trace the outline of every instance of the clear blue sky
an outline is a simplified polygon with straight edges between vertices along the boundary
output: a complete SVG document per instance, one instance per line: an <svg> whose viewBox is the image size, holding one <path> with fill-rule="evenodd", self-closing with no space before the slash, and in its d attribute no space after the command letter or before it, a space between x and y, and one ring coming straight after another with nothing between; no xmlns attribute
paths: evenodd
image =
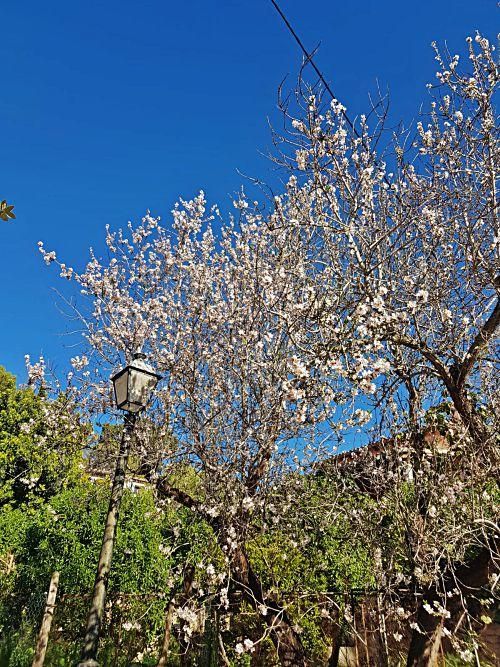
<svg viewBox="0 0 500 667"><path fill-rule="evenodd" d="M211 202L226 203L242 182L237 170L271 181L275 178L271 164L259 155L272 147L266 117L276 117L276 88L285 75L297 73L301 55L268 0L185 0L181 2L113 0L80 2L11 0L2 4L0 52L0 197L16 205L17 220L10 224L0 222L1 263L0 362L24 380L24 354L43 355L62 369L70 353L62 334L73 326L59 312L54 288L61 282L55 269L45 267L35 245L40 238L68 264L81 268L90 245L101 249L104 225L118 226L141 216L148 207L165 221L178 195L189 197L204 188ZM425 82L433 80L436 66L429 43L447 40L451 51L464 53L464 38L478 29L494 40L500 24L496 0L336 0L279 0L309 48L322 44L316 60L353 117L367 108L367 93L374 90L376 79L391 92L391 118L410 120L426 97Z"/></svg>

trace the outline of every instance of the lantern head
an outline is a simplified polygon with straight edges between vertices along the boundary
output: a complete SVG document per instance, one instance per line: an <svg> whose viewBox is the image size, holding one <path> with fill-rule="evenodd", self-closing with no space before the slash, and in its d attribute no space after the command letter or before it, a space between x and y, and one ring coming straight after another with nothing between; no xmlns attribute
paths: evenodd
<svg viewBox="0 0 500 667"><path fill-rule="evenodd" d="M111 379L113 383L116 403L118 408L135 414L145 408L149 400L154 389L161 378L145 360L147 356L142 353L136 353L133 358L130 364L115 374Z"/></svg>

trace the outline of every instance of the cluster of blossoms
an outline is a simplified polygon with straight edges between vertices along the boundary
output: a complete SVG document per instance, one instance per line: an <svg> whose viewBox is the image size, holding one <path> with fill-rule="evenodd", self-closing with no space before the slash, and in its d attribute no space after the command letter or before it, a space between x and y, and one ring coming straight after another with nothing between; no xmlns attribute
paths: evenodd
<svg viewBox="0 0 500 667"><path fill-rule="evenodd" d="M27 372L28 382L31 385L37 386L38 385L43 385L45 379L46 369L45 359L41 356L37 362L31 363L31 359L29 355L25 355L25 364Z"/></svg>

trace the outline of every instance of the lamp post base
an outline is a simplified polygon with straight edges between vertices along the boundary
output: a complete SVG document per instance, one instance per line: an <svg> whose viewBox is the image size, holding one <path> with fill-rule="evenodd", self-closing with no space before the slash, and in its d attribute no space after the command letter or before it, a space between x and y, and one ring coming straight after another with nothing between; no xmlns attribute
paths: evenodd
<svg viewBox="0 0 500 667"><path fill-rule="evenodd" d="M82 662L78 663L77 667L99 667L99 663L93 659L89 659Z"/></svg>

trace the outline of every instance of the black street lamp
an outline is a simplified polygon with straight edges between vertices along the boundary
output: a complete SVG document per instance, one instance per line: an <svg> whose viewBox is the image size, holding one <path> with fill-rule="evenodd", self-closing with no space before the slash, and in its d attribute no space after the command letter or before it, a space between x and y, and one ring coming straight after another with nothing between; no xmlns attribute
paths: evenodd
<svg viewBox="0 0 500 667"><path fill-rule="evenodd" d="M114 375L111 379L113 383L116 403L117 407L131 413L135 414L141 411L146 406L153 391L161 376L156 374L151 367L145 360L146 355L140 353L136 353L133 358L132 362Z"/></svg>
<svg viewBox="0 0 500 667"><path fill-rule="evenodd" d="M124 428L114 475L110 500L94 586L92 601L88 617L83 649L78 667L99 667L96 659L100 632L105 606L107 586L111 564L119 510L123 493L128 459L133 431L138 413L145 408L160 378L146 362L144 353L136 353L131 363L112 377L117 407L125 411Z"/></svg>

